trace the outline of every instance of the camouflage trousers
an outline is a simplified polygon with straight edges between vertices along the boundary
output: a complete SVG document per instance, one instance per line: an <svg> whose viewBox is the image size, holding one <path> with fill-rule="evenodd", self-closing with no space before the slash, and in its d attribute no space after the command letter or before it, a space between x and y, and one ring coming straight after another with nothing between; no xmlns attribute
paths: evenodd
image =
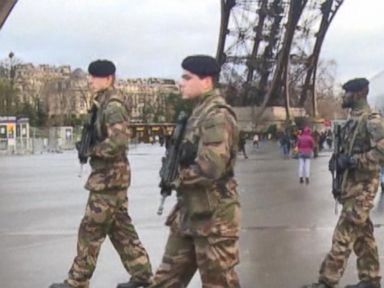
<svg viewBox="0 0 384 288"><path fill-rule="evenodd" d="M237 237L210 236L208 237L187 237L171 231L166 246L162 262L157 270L153 279L153 283L149 288L182 288L187 286L198 268L199 269L203 288L240 288L238 277L234 269L235 265L239 263L238 254L239 250Z"/></svg>
<svg viewBox="0 0 384 288"><path fill-rule="evenodd" d="M151 265L146 251L142 245L131 219L127 211L128 205L127 192L125 188L124 190L97 192L90 192L85 214L81 222L78 233L77 251L77 255L69 272L67 283L74 287L78 287L85 288L89 287L89 281L94 271L101 246L107 235L117 251L126 270L135 280L148 280L152 276Z"/></svg>
<svg viewBox="0 0 384 288"><path fill-rule="evenodd" d="M374 228L369 216L369 212L373 206L373 200L375 193L370 193L366 192L355 198L351 199L345 201L342 211L333 235L331 251L328 254L321 265L319 275L319 280L333 287L339 282L345 270L352 248L357 257L357 265L358 275L360 280L366 280L374 282L380 281L379 266L379 257L376 242L373 233Z"/></svg>

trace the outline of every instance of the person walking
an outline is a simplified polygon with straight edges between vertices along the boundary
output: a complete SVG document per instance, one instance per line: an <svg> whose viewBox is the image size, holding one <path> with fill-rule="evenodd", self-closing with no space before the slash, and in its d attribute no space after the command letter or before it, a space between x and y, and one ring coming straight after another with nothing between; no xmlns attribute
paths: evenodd
<svg viewBox="0 0 384 288"><path fill-rule="evenodd" d="M300 183L304 183L304 178L307 185L310 181L309 176L310 178L310 163L312 155L315 145L313 137L311 135L311 130L309 127L305 127L302 133L298 136L297 143L298 152L299 168L298 172L299 176L299 181Z"/></svg>
<svg viewBox="0 0 384 288"><path fill-rule="evenodd" d="M349 256L353 250L357 257L357 266L359 283L352 285L347 285L346 288L381 288L381 283L379 256L376 241L374 235L374 227L370 218L370 212L373 207L373 203L380 181L379 177L380 167L384 162L384 125L383 120L378 113L372 112L367 102L367 97L369 89L369 81L364 78L357 78L347 82L342 86L345 91L342 101L342 107L350 109L350 118L341 129L340 145L342 154L333 154L329 164L330 170L336 172L342 176L339 186L333 189L335 199L342 204L342 210L332 238L331 251L327 254L320 267L318 282L302 287L307 288L331 288L336 287L344 273Z"/></svg>
<svg viewBox="0 0 384 288"><path fill-rule="evenodd" d="M327 130L325 138L325 140L329 149L332 149L332 145L333 139L332 131L330 129L328 130Z"/></svg>
<svg viewBox="0 0 384 288"><path fill-rule="evenodd" d="M93 145L88 153L90 158L91 173L84 188L90 191L85 213L78 230L77 253L69 272L68 277L63 283L52 284L49 288L88 288L90 280L94 271L101 246L107 235L118 253L125 268L132 277L128 283L119 284L117 288L130 288L145 287L149 285L152 274L151 266L148 255L139 238L128 212L128 203L127 192L130 182L130 167L126 154L129 139L128 112L122 100L114 89L116 67L110 60L98 60L91 63L88 68L90 76L89 81L90 87L96 94L92 111L89 116L89 125L93 125L96 132Z"/></svg>
<svg viewBox="0 0 384 288"><path fill-rule="evenodd" d="M320 138L321 134L316 130L314 132L313 130L312 137L314 142L313 155L314 158L317 158L319 154L319 151L323 150L321 149L320 148Z"/></svg>
<svg viewBox="0 0 384 288"><path fill-rule="evenodd" d="M290 154L291 146L291 140L289 134L287 132L283 132L281 135L280 140L280 145L282 149L284 159L288 159Z"/></svg>
<svg viewBox="0 0 384 288"><path fill-rule="evenodd" d="M259 135L256 133L255 132L253 139L253 145L257 150L259 147Z"/></svg>
<svg viewBox="0 0 384 288"><path fill-rule="evenodd" d="M246 152L246 138L245 133L240 132L239 145L238 143L239 151L240 153L241 151L245 159L248 159L248 156Z"/></svg>
<svg viewBox="0 0 384 288"><path fill-rule="evenodd" d="M194 108L188 120L182 143L182 150L179 169L179 177L174 183L177 193L177 203L165 222L170 228L170 232L162 261L153 278L153 283L149 288L176 288L187 287L195 272L199 270L203 287L217 287L236 288L240 287L239 281L235 268L239 261L240 204L234 177L234 170L239 140L239 131L235 114L231 107L226 103L219 90L215 89L216 80L220 70L218 63L213 57L202 55L194 55L184 59L182 63L183 72L180 88L183 99L193 102Z"/></svg>

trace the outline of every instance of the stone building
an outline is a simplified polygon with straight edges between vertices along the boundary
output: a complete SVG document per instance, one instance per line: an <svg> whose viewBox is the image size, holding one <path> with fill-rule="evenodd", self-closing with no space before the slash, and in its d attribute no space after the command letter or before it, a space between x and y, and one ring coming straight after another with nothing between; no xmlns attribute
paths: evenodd
<svg viewBox="0 0 384 288"><path fill-rule="evenodd" d="M259 132L266 131L270 125L275 125L279 129L283 129L286 119L286 111L284 107L279 107L275 106L266 108L261 118L260 124L256 127L254 121L255 117L260 111L260 107L252 106L246 107L233 107L238 119L239 126L242 131L249 132ZM294 108L290 107L291 118L300 117L306 117L308 116L304 108Z"/></svg>
<svg viewBox="0 0 384 288"><path fill-rule="evenodd" d="M60 66L42 65L35 66L30 63L17 65L15 77L15 86L19 92L19 101L32 104L33 108L37 105L42 105L49 119L53 119L51 124L57 124L62 123L65 119L78 118L85 114L90 106L92 95L88 88L87 75L82 69L78 68L72 71L69 65ZM135 79L117 79L115 84L117 89L122 93L130 108L131 118L133 122L143 123L152 122L165 122L165 116L166 96L170 93L175 93L178 89L174 80L170 79L152 78L137 78Z"/></svg>
<svg viewBox="0 0 384 288"><path fill-rule="evenodd" d="M80 71L76 70L72 71L70 66L66 65L57 67L49 65L39 65L35 66L30 63L17 65L14 82L19 94L19 101L22 103L28 103L35 107L40 104L50 120L57 117L60 123L65 117L78 117L82 114L86 113L86 109L85 100L82 99L83 93L87 94L87 87L86 74L82 75Z"/></svg>
<svg viewBox="0 0 384 288"><path fill-rule="evenodd" d="M138 78L136 79L120 79L117 83L116 87L120 90L129 102L131 109L131 121L140 123L155 122L164 122L165 120L166 96L170 93L174 93L178 91L175 81L171 79L151 78Z"/></svg>

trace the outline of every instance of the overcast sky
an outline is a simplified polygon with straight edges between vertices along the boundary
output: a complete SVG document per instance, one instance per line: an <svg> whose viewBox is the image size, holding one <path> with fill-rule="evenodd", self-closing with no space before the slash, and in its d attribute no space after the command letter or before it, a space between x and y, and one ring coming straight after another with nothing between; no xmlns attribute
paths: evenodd
<svg viewBox="0 0 384 288"><path fill-rule="evenodd" d="M57 65L68 64L75 68L79 67L85 69L90 61L100 58L112 59L117 65L119 77L166 77L178 79L181 71L180 62L186 55L200 53L215 55L217 45L220 17L220 0L19 0L0 33L0 59L5 59L11 50L24 62L31 62L35 64L52 64ZM337 64L337 78L341 83L351 77L360 76L372 77L384 69L384 0L345 0L328 33L322 52L322 58L335 60Z"/></svg>

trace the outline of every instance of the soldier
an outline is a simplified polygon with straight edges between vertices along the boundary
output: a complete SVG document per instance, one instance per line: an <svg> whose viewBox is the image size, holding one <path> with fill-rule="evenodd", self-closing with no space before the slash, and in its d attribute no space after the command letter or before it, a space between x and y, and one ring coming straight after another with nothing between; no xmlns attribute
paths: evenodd
<svg viewBox="0 0 384 288"><path fill-rule="evenodd" d="M380 115L371 111L367 103L368 87L369 82L364 78L357 78L349 81L342 86L345 91L343 98L342 107L351 109L350 118L341 131L341 146L344 153L340 155L333 155L337 170L344 176L340 189L341 193L337 198L342 205L342 211L333 235L331 250L325 258L320 268L319 282L303 287L310 288L320 288L335 287L343 274L352 248L357 257L357 269L360 282L354 285L347 285L346 288L380 288L379 256L376 243L373 233L373 227L369 213L373 206L373 201L378 190L380 165L384 160L384 126Z"/></svg>
<svg viewBox="0 0 384 288"><path fill-rule="evenodd" d="M68 276L64 283L52 284L50 288L67 288L71 287L84 288L89 287L89 281L94 271L101 246L107 234L120 256L122 263L131 277L129 283L119 284L118 288L146 287L150 282L152 275L150 262L146 251L140 241L127 211L128 207L127 190L130 183L130 172L129 163L126 155L129 137L127 108L112 86L115 80L115 65L107 60L98 60L91 63L88 68L90 88L96 93L94 103L98 109L95 123L96 135L97 140L90 152L90 164L92 171L85 186L90 192L85 214L80 225L78 234L77 253Z"/></svg>
<svg viewBox="0 0 384 288"><path fill-rule="evenodd" d="M152 288L156 287L179 288L187 286L197 269L200 273L203 287L240 287L239 281L234 268L239 262L239 232L240 210L239 199L234 178L234 166L238 149L239 135L236 118L232 109L228 106L218 90L214 89L220 69L215 59L209 56L200 55L186 57L182 63L183 72L180 87L183 99L194 102L194 108L186 126L186 130L183 140L179 172L179 179L174 183L176 188L178 201L173 210L167 219L166 225L170 226L170 234L167 242L163 259L153 279Z"/></svg>

